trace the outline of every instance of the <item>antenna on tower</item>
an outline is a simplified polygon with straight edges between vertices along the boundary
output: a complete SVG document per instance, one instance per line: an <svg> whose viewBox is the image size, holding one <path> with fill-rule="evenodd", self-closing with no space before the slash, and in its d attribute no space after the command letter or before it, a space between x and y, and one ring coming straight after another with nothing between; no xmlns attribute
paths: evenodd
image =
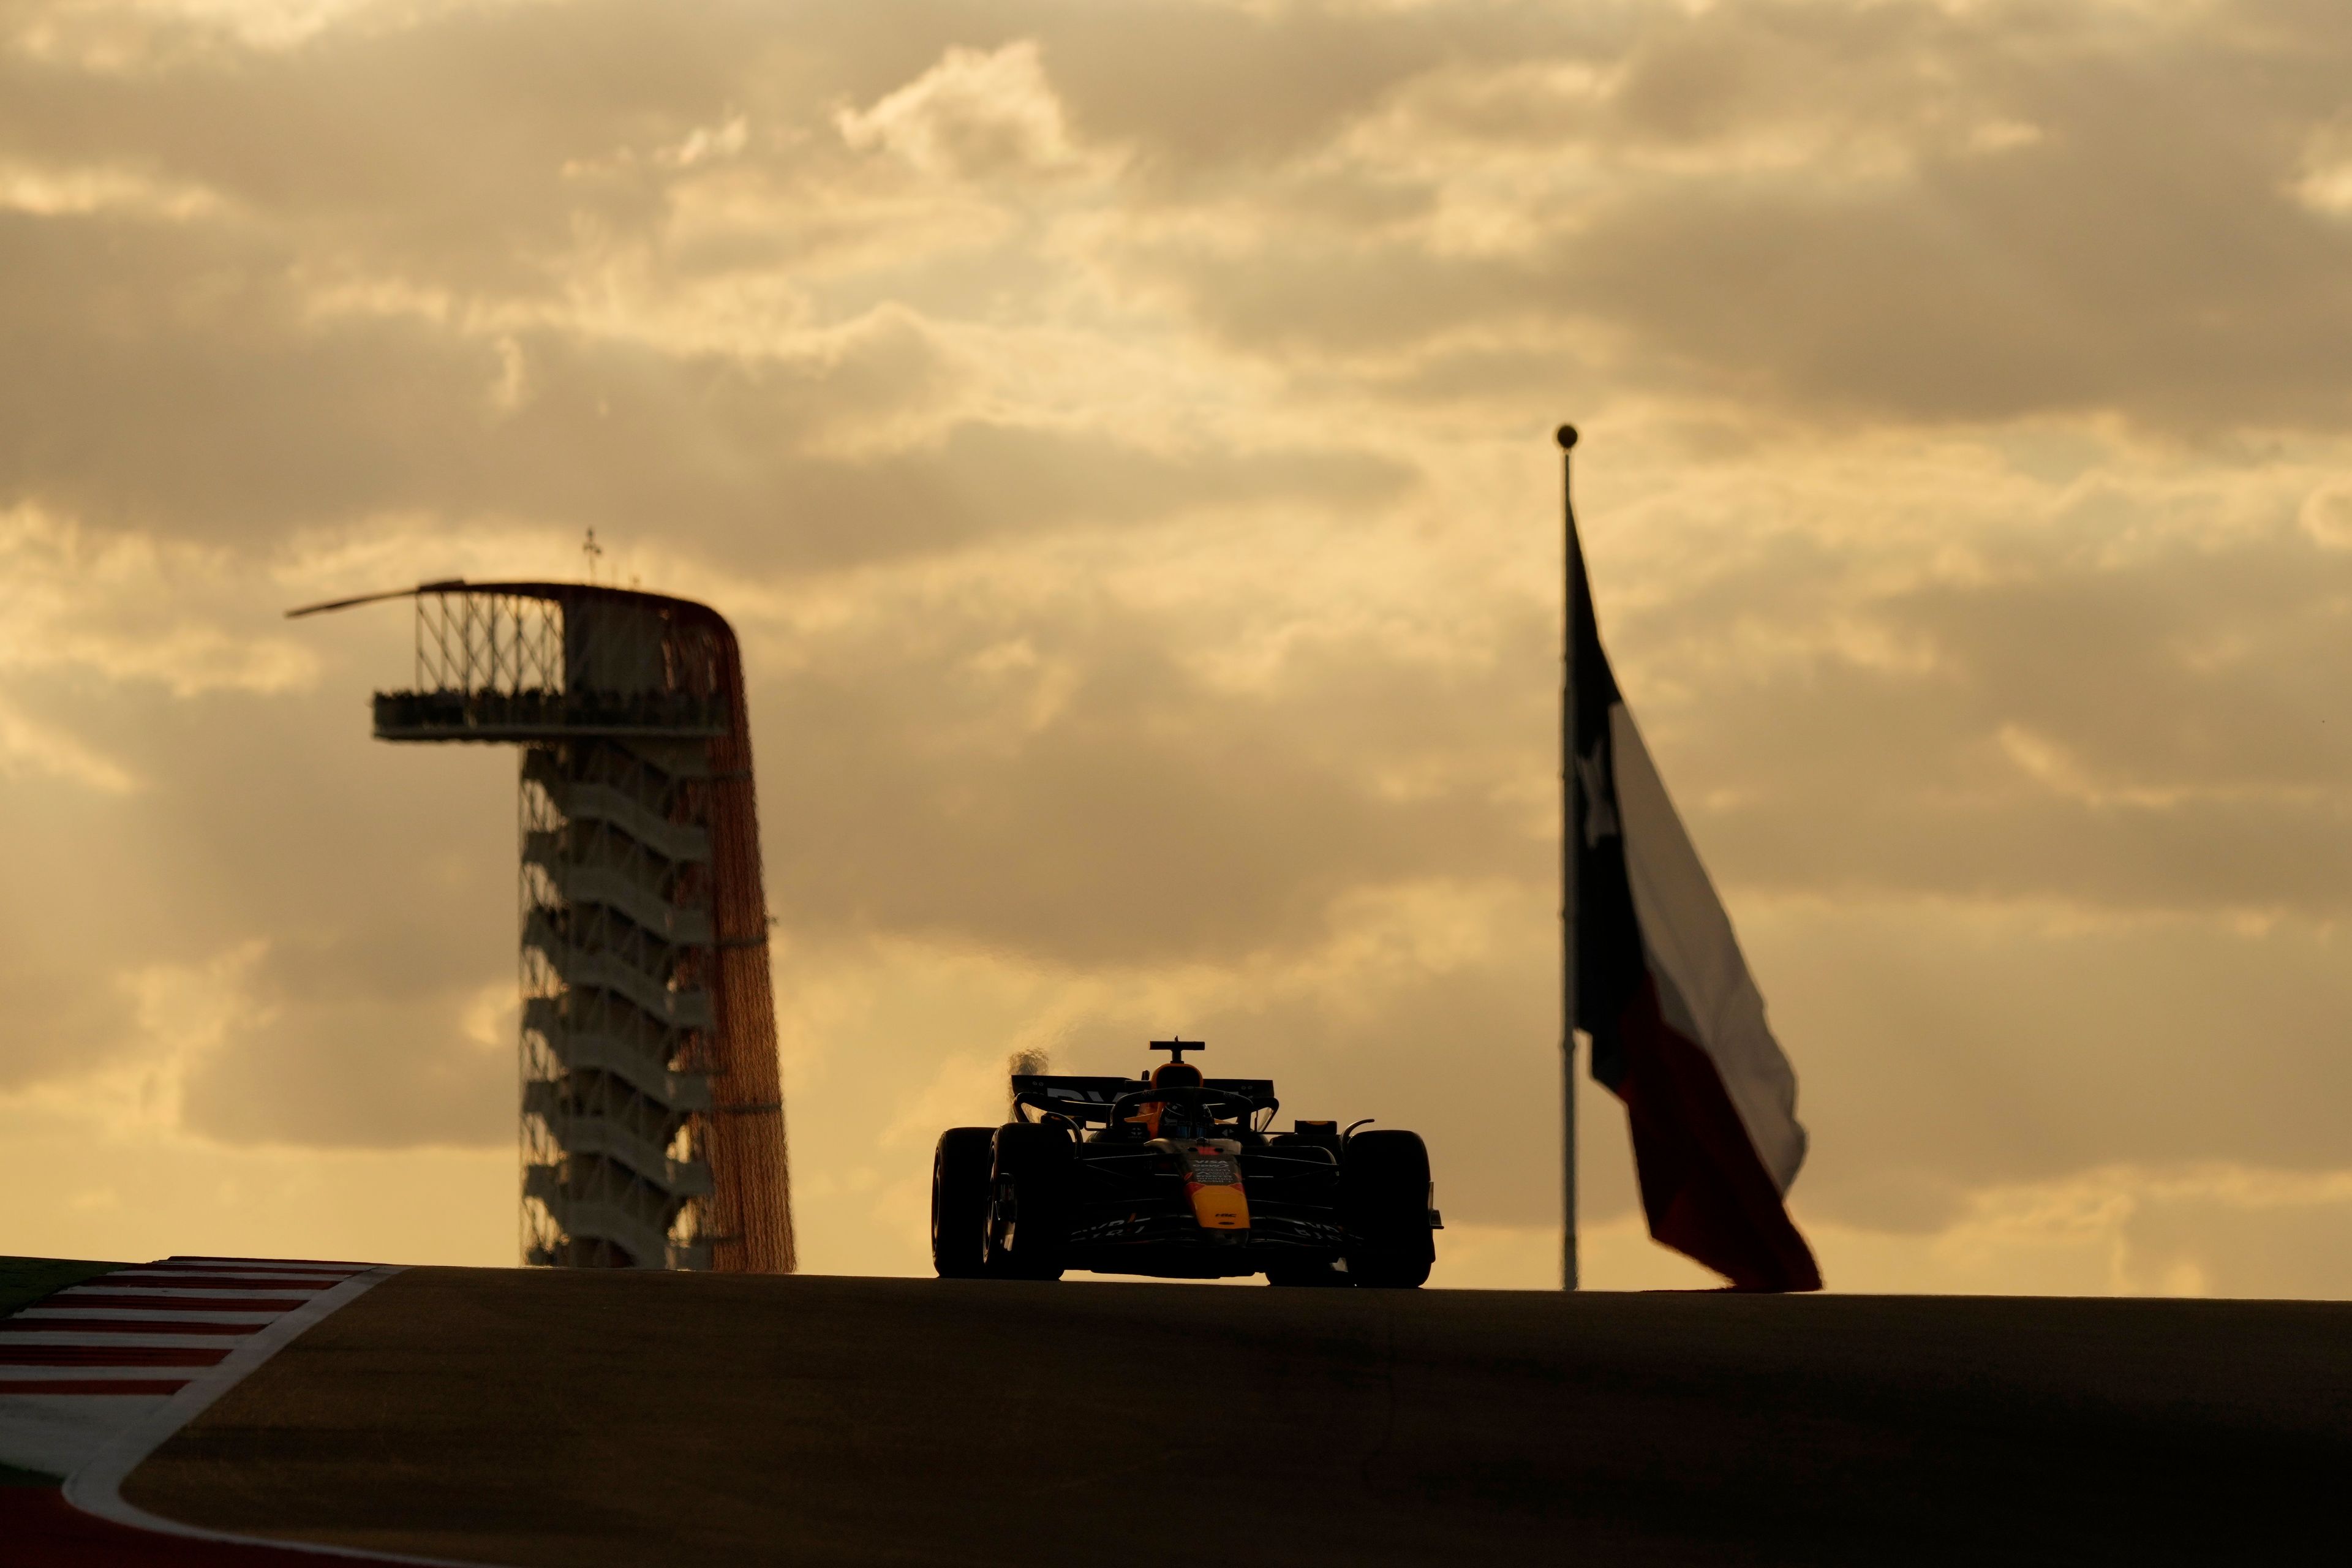
<svg viewBox="0 0 2352 1568"><path fill-rule="evenodd" d="M592 584L595 583L598 563L604 552L596 541L593 527L587 529L582 552L587 562L587 580Z"/></svg>

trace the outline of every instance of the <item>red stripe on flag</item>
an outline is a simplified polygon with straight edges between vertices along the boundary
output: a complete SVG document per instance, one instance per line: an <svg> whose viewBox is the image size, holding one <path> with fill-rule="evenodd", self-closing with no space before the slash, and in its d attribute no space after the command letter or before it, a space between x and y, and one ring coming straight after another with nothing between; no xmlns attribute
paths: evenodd
<svg viewBox="0 0 2352 1568"><path fill-rule="evenodd" d="M1817 1264L1786 1212L1781 1194L1761 1162L1709 1056L1664 1023L1654 977L1646 975L1621 1020L1624 1066L1622 1080L1611 1086L1627 1106L1644 1210L1653 1237L1728 1278L1736 1289L1760 1291L1805 1291L1822 1289Z"/></svg>
<svg viewBox="0 0 2352 1568"><path fill-rule="evenodd" d="M138 1395L173 1394L187 1386L189 1379L136 1379L107 1380L94 1379L58 1379L51 1380L0 1381L0 1398L15 1394Z"/></svg>

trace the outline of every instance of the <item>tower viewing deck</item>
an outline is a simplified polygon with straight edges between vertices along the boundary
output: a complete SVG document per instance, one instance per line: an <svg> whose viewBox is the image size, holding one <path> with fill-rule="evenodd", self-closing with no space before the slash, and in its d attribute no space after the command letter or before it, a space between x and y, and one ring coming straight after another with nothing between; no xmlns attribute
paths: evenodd
<svg viewBox="0 0 2352 1568"><path fill-rule="evenodd" d="M296 616L404 597L415 604L413 686L373 694L374 736L386 742L500 743L520 746L522 1223L524 1260L541 1265L791 1272L794 1253L749 726L738 644L722 616L692 600L585 584L450 581L294 610Z"/></svg>

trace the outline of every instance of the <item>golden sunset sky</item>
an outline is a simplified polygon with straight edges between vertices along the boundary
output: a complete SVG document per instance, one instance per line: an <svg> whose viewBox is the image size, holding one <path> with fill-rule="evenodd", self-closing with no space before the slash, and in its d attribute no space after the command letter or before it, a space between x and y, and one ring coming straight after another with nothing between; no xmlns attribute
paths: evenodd
<svg viewBox="0 0 2352 1568"><path fill-rule="evenodd" d="M516 1258L514 753L372 742L366 695L410 679L404 606L286 623L289 605L454 575L578 575L592 527L610 576L709 601L740 629L751 678L795 1194L806 1268L923 1272L929 1149L940 1127L999 1120L1007 1055L1039 1047L1064 1071L1131 1070L1150 1037L1205 1035L1212 1068L1276 1078L1291 1112L1422 1130L1445 1210L1437 1284L1546 1286L1557 1268L1557 422L1579 423L1579 513L1617 673L1736 921L1798 1079L1814 1152L1791 1196L1832 1289L2352 1296L2352 8L2336 0L1718 0L1718 4L1074 0L726 4L527 0L0 0L0 1252L120 1258L217 1251L502 1265ZM1582 1085L1588 1284L1705 1283L1643 1237L1616 1103Z"/></svg>

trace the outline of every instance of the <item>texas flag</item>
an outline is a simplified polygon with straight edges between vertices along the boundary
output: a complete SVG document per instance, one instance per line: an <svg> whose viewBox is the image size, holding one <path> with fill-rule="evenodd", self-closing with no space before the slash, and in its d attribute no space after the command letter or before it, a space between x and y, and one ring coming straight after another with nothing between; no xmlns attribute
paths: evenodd
<svg viewBox="0 0 2352 1568"><path fill-rule="evenodd" d="M1575 639L1571 842L1575 876L1576 1022L1592 1039L1592 1075L1625 1102L1649 1229L1654 1238L1727 1277L1737 1289L1776 1292L1821 1289L1813 1256L1788 1216L1782 1200L1804 1159L1808 1139L1795 1114L1795 1075L1767 1025L1763 1002L1744 962L1728 918L1678 816L1615 682L1597 633L1580 550L1572 560Z"/></svg>

